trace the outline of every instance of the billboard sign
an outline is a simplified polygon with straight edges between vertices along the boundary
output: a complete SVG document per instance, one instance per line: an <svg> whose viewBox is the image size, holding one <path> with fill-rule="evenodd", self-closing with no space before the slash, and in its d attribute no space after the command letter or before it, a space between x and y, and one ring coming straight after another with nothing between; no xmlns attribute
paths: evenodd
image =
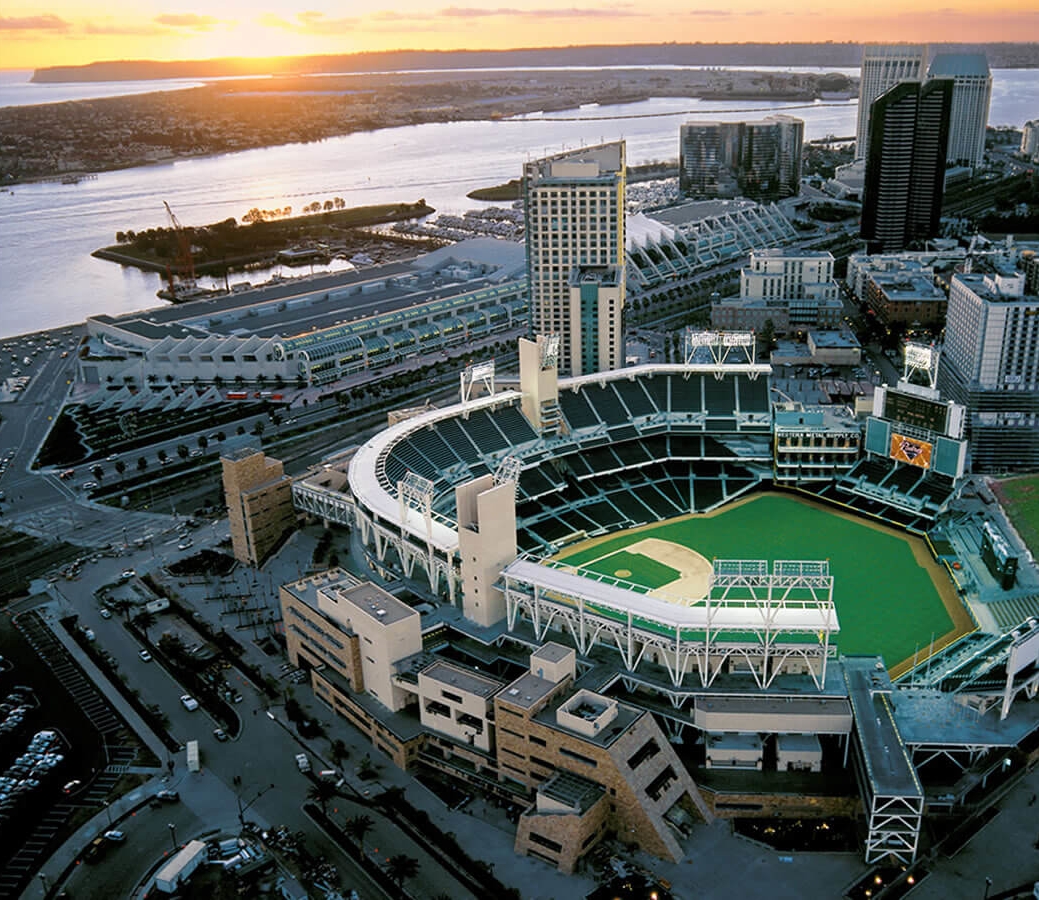
<svg viewBox="0 0 1039 900"><path fill-rule="evenodd" d="M890 455L892 459L922 468L930 468L933 445L929 442L916 439L892 432L891 436Z"/></svg>
<svg viewBox="0 0 1039 900"><path fill-rule="evenodd" d="M495 371L495 364L493 360L491 361L473 365L470 372L470 376L473 381L494 377Z"/></svg>

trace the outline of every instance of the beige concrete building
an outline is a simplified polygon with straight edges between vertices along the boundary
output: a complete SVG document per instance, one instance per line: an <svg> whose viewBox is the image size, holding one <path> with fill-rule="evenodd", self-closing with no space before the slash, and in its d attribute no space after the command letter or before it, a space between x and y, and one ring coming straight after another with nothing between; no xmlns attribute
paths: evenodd
<svg viewBox="0 0 1039 900"><path fill-rule="evenodd" d="M423 725L460 743L467 744L489 753L494 746L493 712L493 696L504 686L504 682L478 674L463 668L438 661L419 673L418 684L420 719Z"/></svg>
<svg viewBox="0 0 1039 900"><path fill-rule="evenodd" d="M291 478L285 474L280 461L266 457L260 450L249 447L241 447L224 452L221 457L223 485L228 512L234 557L247 565L259 566L282 539L285 533L295 527L295 514L292 501Z"/></svg>
<svg viewBox="0 0 1039 900"><path fill-rule="evenodd" d="M325 573L282 586L280 592L289 661L295 665L312 669L328 682L328 690L341 691L344 686L355 692L365 692L393 712L399 711L414 697L398 683L395 666L423 649L419 613L374 584L359 581L341 570L335 569ZM329 679L327 670L344 681L341 686Z"/></svg>
<svg viewBox="0 0 1039 900"><path fill-rule="evenodd" d="M488 474L458 486L455 491L458 528L458 541L462 580L463 610L465 617L483 626L493 625L505 618L505 598L495 585L503 568L517 556L516 527L515 481L509 480L497 484L494 475Z"/></svg>

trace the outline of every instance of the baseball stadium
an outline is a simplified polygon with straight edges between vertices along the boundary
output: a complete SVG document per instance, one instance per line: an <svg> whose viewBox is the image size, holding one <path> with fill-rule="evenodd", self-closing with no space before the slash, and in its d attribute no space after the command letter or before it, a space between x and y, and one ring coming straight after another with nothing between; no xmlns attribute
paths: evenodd
<svg viewBox="0 0 1039 900"><path fill-rule="evenodd" d="M769 387L770 367L756 362L751 335L689 334L682 361L561 379L555 339L520 340L520 379L498 385L492 363L470 367L462 376L459 404L417 410L293 484L296 509L355 528L371 571L421 598L421 653L387 661L403 700L450 717L403 676L446 664L503 678L487 726L506 749L521 733L501 730L517 703L532 735L544 723L574 741L568 702L538 713L538 682L551 681L541 660L572 655L572 672L543 696L576 690L591 710L622 709L660 729L661 758L684 792L630 827L652 853L681 858L667 835L697 818L786 814L811 817L855 811L868 863L914 863L924 816L933 808L961 805L994 756L1036 741L1035 697L1039 683L1039 596L998 592L992 557L1013 555L1013 542L986 539L958 510L969 448L962 436L962 410L909 380L877 393L869 416L778 401ZM552 825L540 812L546 775L504 759L479 727L488 749L477 770L495 772L494 785L518 783L537 799L522 819L516 848L570 867L581 854L528 843L529 829ZM450 728L423 714L424 738L438 747L417 755L441 774L472 783L472 762ZM585 779L598 777L562 757L584 758L564 748L552 765ZM847 792L813 787L812 777L847 776ZM332 708L362 714L345 689ZM380 720L379 704L367 704L362 715ZM297 662L320 667L300 646Z"/></svg>

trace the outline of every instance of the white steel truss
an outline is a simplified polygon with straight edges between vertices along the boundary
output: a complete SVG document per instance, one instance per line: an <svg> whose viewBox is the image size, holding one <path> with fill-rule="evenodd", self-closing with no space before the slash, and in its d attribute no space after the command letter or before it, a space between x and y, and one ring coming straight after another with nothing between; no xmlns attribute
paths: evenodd
<svg viewBox="0 0 1039 900"><path fill-rule="evenodd" d="M692 328L687 328L683 335L683 362L687 366L705 362L704 356L709 364L716 366L715 377L721 381L725 374L721 367L728 362L736 362L752 365L756 359L756 340L754 332L729 332L705 331ZM738 358L730 360L733 355Z"/></svg>
<svg viewBox="0 0 1039 900"><path fill-rule="evenodd" d="M865 857L866 864L879 863L892 858L910 865L915 859L923 814L924 796L890 795L874 794L871 799Z"/></svg>
<svg viewBox="0 0 1039 900"><path fill-rule="evenodd" d="M771 572L763 561L719 561L705 598L671 602L651 595L638 585L557 563L540 564L521 558L502 571L502 586L506 601L507 628L512 632L521 617L530 623L538 640L544 640L550 629L566 630L583 656L598 642L617 649L627 670L634 672L648 654L666 669L676 688L694 671L701 686L710 686L725 667L750 674L759 688L768 688L789 660L802 661L820 691L825 683L827 660L836 654L830 640L839 629L832 597L832 581L826 561L778 562ZM803 574L793 574L801 566Z"/></svg>
<svg viewBox="0 0 1039 900"><path fill-rule="evenodd" d="M489 395L493 395L495 391L495 363L493 359L489 361L468 365L460 374L460 402L464 407L472 397L475 385L482 385Z"/></svg>
<svg viewBox="0 0 1039 900"><path fill-rule="evenodd" d="M292 483L292 495L294 507L333 523L344 525L352 525L355 517L355 507L351 497L341 491L313 485L301 480Z"/></svg>

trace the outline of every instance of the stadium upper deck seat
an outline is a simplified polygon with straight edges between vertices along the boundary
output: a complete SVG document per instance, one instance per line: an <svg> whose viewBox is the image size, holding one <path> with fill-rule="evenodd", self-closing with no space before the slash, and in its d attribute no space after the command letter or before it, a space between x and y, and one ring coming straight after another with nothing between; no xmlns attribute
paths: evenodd
<svg viewBox="0 0 1039 900"><path fill-rule="evenodd" d="M668 395L669 393L669 377L665 375L656 375L652 377L642 379L641 383L654 406L658 412L669 412L669 407Z"/></svg>
<svg viewBox="0 0 1039 900"><path fill-rule="evenodd" d="M703 380L702 376L693 374L686 378L679 375L673 375L669 376L671 387L671 412L699 413L703 411L702 396L702 386Z"/></svg>
<svg viewBox="0 0 1039 900"><path fill-rule="evenodd" d="M583 391L574 392L569 390L564 390L559 393L559 401L563 414L572 430L600 425L601 423L596 413L589 405Z"/></svg>
<svg viewBox="0 0 1039 900"><path fill-rule="evenodd" d="M610 426L626 424L630 421L630 417L610 382L601 387L597 385L586 385L582 388L582 392L591 405L596 411L600 420Z"/></svg>
<svg viewBox="0 0 1039 900"><path fill-rule="evenodd" d="M527 497L537 497L558 490L562 485L550 479L542 464L522 471L519 481L519 488L522 494Z"/></svg>
<svg viewBox="0 0 1039 900"><path fill-rule="evenodd" d="M679 506L661 492L657 484L644 484L642 485L632 485L631 490L653 513L656 519L667 519L688 512L688 503L683 507Z"/></svg>
<svg viewBox="0 0 1039 900"><path fill-rule="evenodd" d="M719 380L712 377L705 377L703 380L705 407L708 415L724 417L732 415L736 407L735 388L735 379L728 377Z"/></svg>
<svg viewBox="0 0 1039 900"><path fill-rule="evenodd" d="M896 465L892 471L884 481L884 486L893 486L903 493L908 494L913 487L920 481L926 470L907 465Z"/></svg>
<svg viewBox="0 0 1039 900"><path fill-rule="evenodd" d="M698 511L704 511L720 502L724 496L721 481L716 479L704 479L696 478L693 484L695 506Z"/></svg>
<svg viewBox="0 0 1039 900"><path fill-rule="evenodd" d="M507 406L496 410L491 414L491 419L508 440L511 446L534 440L538 437L518 406Z"/></svg>
<svg viewBox="0 0 1039 900"><path fill-rule="evenodd" d="M443 420L437 423L438 432L444 440L455 452L461 459L469 463L473 463L479 459L481 454L479 450L456 420L452 418Z"/></svg>
<svg viewBox="0 0 1039 900"><path fill-rule="evenodd" d="M763 377L752 379L738 375L737 382L740 410L745 413L752 412L766 414L770 412L770 405L768 393L768 380Z"/></svg>
<svg viewBox="0 0 1039 900"><path fill-rule="evenodd" d="M502 433L494 424L484 409L472 411L468 420L460 420L459 424L465 429L466 433L475 445L484 453L493 453L509 447L509 443Z"/></svg>
<svg viewBox="0 0 1039 900"><path fill-rule="evenodd" d="M417 449L432 463L440 470L457 465L461 461L450 446L445 443L437 432L429 429L423 429L411 434L410 441L413 447Z"/></svg>
<svg viewBox="0 0 1039 900"><path fill-rule="evenodd" d="M621 380L614 383L615 389L632 417L639 417L656 413L656 408L643 389L640 381L633 381Z"/></svg>
<svg viewBox="0 0 1039 900"><path fill-rule="evenodd" d="M407 470L431 480L436 480L440 473L438 468L423 455L407 439L395 445L389 452L388 458L395 458L401 462Z"/></svg>
<svg viewBox="0 0 1039 900"><path fill-rule="evenodd" d="M635 466L643 463L650 462L653 458L641 441L625 441L625 442L614 444L612 449L621 461L627 466Z"/></svg>

